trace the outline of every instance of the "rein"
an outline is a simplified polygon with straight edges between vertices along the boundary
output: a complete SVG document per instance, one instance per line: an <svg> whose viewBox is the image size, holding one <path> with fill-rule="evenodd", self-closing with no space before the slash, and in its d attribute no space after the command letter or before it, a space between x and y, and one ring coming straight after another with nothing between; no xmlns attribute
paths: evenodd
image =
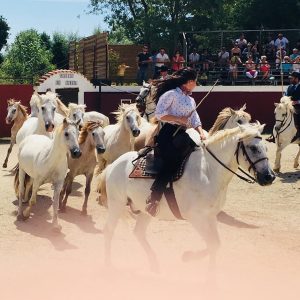
<svg viewBox="0 0 300 300"><path fill-rule="evenodd" d="M284 132L290 125L292 121L293 117L293 114L292 113L288 111L286 115L283 120L279 120L275 119L276 122L281 122L281 124L280 128L276 132L276 136L277 137L274 137L278 139L280 134ZM287 126L283 129L281 128L284 127L287 122L288 118L288 114L289 112L290 120Z"/></svg>
<svg viewBox="0 0 300 300"><path fill-rule="evenodd" d="M252 184L258 181L251 175L246 172L239 166L238 169L240 171L249 178L244 177L241 175L237 173L224 164L213 152L206 147L205 148L210 155L220 164L226 169L239 178L244 181L251 184ZM255 174L257 171L255 165L261 161L269 159L266 157L261 158L254 162L251 160L246 150L243 142L239 141L235 152L236 160L238 164L239 165L238 155L241 148L243 155L244 156L245 156L250 165L248 172L251 173L250 172L252 168ZM254 138L262 139L262 138L258 136Z"/></svg>

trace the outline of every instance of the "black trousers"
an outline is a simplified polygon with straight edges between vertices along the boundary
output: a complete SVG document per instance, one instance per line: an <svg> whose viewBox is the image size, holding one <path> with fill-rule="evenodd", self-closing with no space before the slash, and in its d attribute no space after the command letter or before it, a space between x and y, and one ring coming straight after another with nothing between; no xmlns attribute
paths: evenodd
<svg viewBox="0 0 300 300"><path fill-rule="evenodd" d="M294 105L295 112L294 117L295 125L299 131L300 127L300 104L296 104L298 105Z"/></svg>
<svg viewBox="0 0 300 300"><path fill-rule="evenodd" d="M156 177L151 189L152 192L151 197L153 197L158 201L160 200L165 189L167 185L171 180L173 175L178 169L180 167L181 163L188 153L192 151L196 145L194 142L185 131L185 129L180 129L174 137L173 136L179 126L165 123L161 129L156 139L157 147L157 154L162 160L162 169Z"/></svg>

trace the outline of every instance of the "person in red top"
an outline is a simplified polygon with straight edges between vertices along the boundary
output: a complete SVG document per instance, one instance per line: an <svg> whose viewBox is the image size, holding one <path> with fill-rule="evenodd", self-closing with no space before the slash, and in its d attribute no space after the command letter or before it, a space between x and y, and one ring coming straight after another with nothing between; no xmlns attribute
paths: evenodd
<svg viewBox="0 0 300 300"><path fill-rule="evenodd" d="M175 54L172 58L172 71L174 72L184 68L184 64L183 64L185 61L184 57L179 53L181 52L177 50L175 53Z"/></svg>

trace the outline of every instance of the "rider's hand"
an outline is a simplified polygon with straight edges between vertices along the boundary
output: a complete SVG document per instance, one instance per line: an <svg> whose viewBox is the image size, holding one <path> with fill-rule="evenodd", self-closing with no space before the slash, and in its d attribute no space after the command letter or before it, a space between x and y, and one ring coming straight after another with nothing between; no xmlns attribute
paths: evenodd
<svg viewBox="0 0 300 300"><path fill-rule="evenodd" d="M202 133L200 135L201 140L206 140L206 136Z"/></svg>
<svg viewBox="0 0 300 300"><path fill-rule="evenodd" d="M292 101L292 105L294 105L298 104L298 101Z"/></svg>

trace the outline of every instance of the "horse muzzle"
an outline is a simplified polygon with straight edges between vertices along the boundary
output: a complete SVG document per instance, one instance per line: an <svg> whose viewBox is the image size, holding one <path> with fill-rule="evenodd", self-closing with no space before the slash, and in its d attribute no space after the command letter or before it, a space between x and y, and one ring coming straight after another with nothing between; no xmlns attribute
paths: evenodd
<svg viewBox="0 0 300 300"><path fill-rule="evenodd" d="M70 150L71 154L71 157L75 159L80 157L82 153L81 152L79 148L78 147L74 147Z"/></svg>
<svg viewBox="0 0 300 300"><path fill-rule="evenodd" d="M11 118L6 118L6 124L11 124L12 120Z"/></svg>
<svg viewBox="0 0 300 300"><path fill-rule="evenodd" d="M45 122L45 128L47 132L52 132L54 129L54 124L51 122Z"/></svg>
<svg viewBox="0 0 300 300"><path fill-rule="evenodd" d="M106 148L105 147L101 145L97 145L96 148L98 154L103 154L105 152Z"/></svg>
<svg viewBox="0 0 300 300"><path fill-rule="evenodd" d="M132 132L133 137L138 137L140 133L140 130L138 129L133 129Z"/></svg>
<svg viewBox="0 0 300 300"><path fill-rule="evenodd" d="M274 181L276 177L274 172L272 171L266 171L268 172L261 173L257 173L257 179L256 177L258 183L262 186L264 186L271 185L273 181Z"/></svg>

